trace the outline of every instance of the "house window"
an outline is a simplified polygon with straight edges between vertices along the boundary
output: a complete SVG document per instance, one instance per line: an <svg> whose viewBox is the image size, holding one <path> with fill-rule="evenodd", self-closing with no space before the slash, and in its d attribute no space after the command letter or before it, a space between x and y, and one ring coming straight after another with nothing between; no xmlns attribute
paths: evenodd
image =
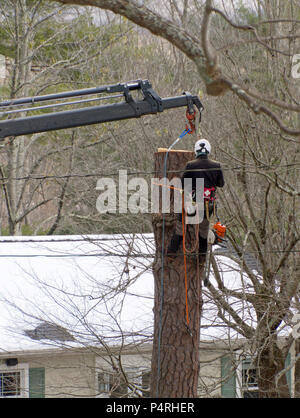
<svg viewBox="0 0 300 418"><path fill-rule="evenodd" d="M99 394L109 394L109 393L111 389L110 377L112 377L107 373L98 373L98 390Z"/></svg>
<svg viewBox="0 0 300 418"><path fill-rule="evenodd" d="M16 366L10 366L0 365L0 398L11 397L28 397L28 366L20 364Z"/></svg>
<svg viewBox="0 0 300 418"><path fill-rule="evenodd" d="M130 384L128 389L128 383L125 381L123 376L107 372L99 372L97 375L97 383L98 397L112 398L137 397L139 396L148 397L150 396L150 372L139 368L131 368L126 370L125 370L127 377L128 381Z"/></svg>
<svg viewBox="0 0 300 418"><path fill-rule="evenodd" d="M98 397L116 398L127 397L127 391L128 393L127 384L123 380L121 376L116 375L105 372L100 372L97 377L98 385Z"/></svg>
<svg viewBox="0 0 300 418"><path fill-rule="evenodd" d="M16 396L20 396L21 390L21 372L19 371L17 372L1 372L0 375L0 396L3 397Z"/></svg>
<svg viewBox="0 0 300 418"><path fill-rule="evenodd" d="M127 376L131 384L131 390L129 394L129 397L150 397L150 371L141 367L136 367L138 368L131 368L127 370Z"/></svg>
<svg viewBox="0 0 300 418"><path fill-rule="evenodd" d="M242 397L245 398L258 398L259 390L258 392L257 373L257 369L249 359L247 359L242 362L242 374L241 378L242 382Z"/></svg>

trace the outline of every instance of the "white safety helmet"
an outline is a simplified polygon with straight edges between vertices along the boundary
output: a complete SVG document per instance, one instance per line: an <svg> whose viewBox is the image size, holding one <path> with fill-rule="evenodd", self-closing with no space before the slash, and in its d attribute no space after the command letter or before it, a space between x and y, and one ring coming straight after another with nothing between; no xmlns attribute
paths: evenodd
<svg viewBox="0 0 300 418"><path fill-rule="evenodd" d="M205 139L199 139L195 144L194 151L196 156L201 155L209 154L211 151L211 146L209 142Z"/></svg>

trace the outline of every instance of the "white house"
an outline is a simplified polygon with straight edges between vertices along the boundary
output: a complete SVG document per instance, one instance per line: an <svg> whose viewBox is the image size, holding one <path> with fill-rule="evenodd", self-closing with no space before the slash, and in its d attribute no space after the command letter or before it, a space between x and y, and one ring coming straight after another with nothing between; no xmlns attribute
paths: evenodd
<svg viewBox="0 0 300 418"><path fill-rule="evenodd" d="M153 278L151 268L154 251L153 236L147 235L81 236L0 237L0 260L1 264L0 287L0 397L93 397L149 395L149 378L152 348L151 343L153 323ZM231 331L218 319L215 308L204 293L204 309L201 329L199 396L212 397L238 397L255 396L256 386L255 371L247 354L247 343ZM220 255L219 260L222 265L220 269L224 282L229 286L238 286L241 281L241 274L227 258ZM294 367L287 371L291 392L294 385ZM256 321L245 309L248 321ZM124 383L124 373L128 377L130 385ZM295 352L291 351L290 357L295 358Z"/></svg>

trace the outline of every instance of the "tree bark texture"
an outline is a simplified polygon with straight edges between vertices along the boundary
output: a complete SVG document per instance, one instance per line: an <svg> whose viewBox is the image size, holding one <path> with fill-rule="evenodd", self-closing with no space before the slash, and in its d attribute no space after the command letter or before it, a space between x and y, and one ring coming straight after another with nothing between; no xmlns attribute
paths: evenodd
<svg viewBox="0 0 300 418"><path fill-rule="evenodd" d="M172 260L166 256L162 257L163 219L165 219L165 230L164 251L165 253L175 228L176 216L173 205L174 191L170 189L170 213L162 214L160 205L160 212L153 215L153 225L156 248L156 252L153 270L155 283L154 326L154 335L151 377L151 397L177 398L196 397L199 373L199 358L200 324L202 304L201 289L201 278L204 268L203 259L199 260L196 254L196 230L195 225L188 225L186 233L186 248L188 253L186 258L187 276L187 281L185 275L183 248L181 243L176 258ZM167 177L170 181L174 176L179 176L178 170L183 170L187 162L195 157L192 152L172 151L168 154ZM166 152L156 152L155 157L155 177L162 179ZM161 179L159 184L164 184Z"/></svg>

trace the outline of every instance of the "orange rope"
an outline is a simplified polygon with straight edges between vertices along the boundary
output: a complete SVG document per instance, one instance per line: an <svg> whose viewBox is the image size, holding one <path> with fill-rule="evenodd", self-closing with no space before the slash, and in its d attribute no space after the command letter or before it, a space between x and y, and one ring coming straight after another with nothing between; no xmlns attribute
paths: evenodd
<svg viewBox="0 0 300 418"><path fill-rule="evenodd" d="M187 267L186 256L187 252L193 253L191 252L196 251L197 255L197 279L199 279L199 222L197 223L196 230L196 238L195 247L191 250L187 251L186 246L185 240L186 232L185 213L184 210L184 193L182 193L182 221L183 243L183 251L184 259L185 281L185 291L186 313L186 319L188 327L189 325L189 318L188 297L188 288Z"/></svg>
<svg viewBox="0 0 300 418"><path fill-rule="evenodd" d="M175 190L177 190L181 192L183 192L183 189L181 188L177 188L173 186L163 185L165 184L154 183L153 181L153 185L155 185L168 188Z"/></svg>
<svg viewBox="0 0 300 418"><path fill-rule="evenodd" d="M184 198L184 194L183 189L180 189L173 186L169 186L157 183L152 183L155 185L172 189L182 192L182 222L183 244L184 263L185 279L185 292L186 314L186 318L187 324L189 327L189 318L188 297L188 287L187 268L187 264L186 255L187 251L185 243L186 226L185 221ZM198 238L199 230L199 223L197 223L196 232L196 239L195 246L196 247L191 250L188 252L192 252L196 250L198 253L199 236ZM197 277L198 275L198 265L198 261L197 264Z"/></svg>

